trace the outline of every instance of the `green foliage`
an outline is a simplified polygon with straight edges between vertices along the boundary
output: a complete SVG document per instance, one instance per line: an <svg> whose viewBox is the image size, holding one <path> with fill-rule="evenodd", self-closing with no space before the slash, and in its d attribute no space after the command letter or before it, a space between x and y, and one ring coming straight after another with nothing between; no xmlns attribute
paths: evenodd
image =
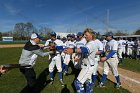
<svg viewBox="0 0 140 93"><path fill-rule="evenodd" d="M2 40L2 32L0 32L0 40Z"/></svg>
<svg viewBox="0 0 140 93"><path fill-rule="evenodd" d="M65 88L61 86L59 81L59 77L58 72L55 76L54 84L52 85L47 85L49 84L43 81L45 81L49 79L49 74L47 68L48 70L48 57L43 57L45 58L38 57L35 67L34 66L37 77L37 80L36 89L38 92L39 93L68 93L70 92L66 92L66 90L71 92L69 93L74 93L73 85L74 75L72 75L64 76L64 81L66 85L67 83L67 88ZM24 76L20 73L19 69L13 69L6 74L1 76L0 79L0 93L20 93L26 86L26 81ZM0 59L1 59L0 64L14 63L18 63L19 58L22 50L22 48L0 48L0 54L1 52ZM130 93L130 92L122 88L118 90L114 88L114 83L110 82L111 81L107 81L105 82L106 88L98 88L96 87L98 83L98 82L95 83L94 92L95 93ZM71 68L69 68L69 73L71 72Z"/></svg>
<svg viewBox="0 0 140 93"><path fill-rule="evenodd" d="M140 29L139 29L133 33L136 35L140 35Z"/></svg>
<svg viewBox="0 0 140 93"><path fill-rule="evenodd" d="M118 32L114 33L114 36L124 36L128 35L128 34L121 31L116 31Z"/></svg>

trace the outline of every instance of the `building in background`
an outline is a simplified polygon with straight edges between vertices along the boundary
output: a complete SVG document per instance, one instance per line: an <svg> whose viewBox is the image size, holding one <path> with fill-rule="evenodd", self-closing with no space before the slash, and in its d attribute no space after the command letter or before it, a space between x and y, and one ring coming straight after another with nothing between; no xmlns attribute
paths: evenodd
<svg viewBox="0 0 140 93"><path fill-rule="evenodd" d="M2 41L13 41L13 37L2 37Z"/></svg>
<svg viewBox="0 0 140 93"><path fill-rule="evenodd" d="M69 34L75 34L76 36L76 33L71 33L61 32L57 32L55 33L61 37L61 38L64 37L65 37Z"/></svg>

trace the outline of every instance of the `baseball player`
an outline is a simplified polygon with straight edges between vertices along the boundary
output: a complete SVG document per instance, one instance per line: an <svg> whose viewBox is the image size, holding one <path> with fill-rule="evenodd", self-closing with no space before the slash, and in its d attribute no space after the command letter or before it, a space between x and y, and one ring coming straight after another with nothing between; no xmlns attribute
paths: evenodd
<svg viewBox="0 0 140 93"><path fill-rule="evenodd" d="M97 47L98 51L96 52L95 59L95 64L93 69L92 82L92 86L93 86L96 80L97 76L98 65L100 60L100 54L104 53L103 47L103 43L98 39L94 39L95 45Z"/></svg>
<svg viewBox="0 0 140 93"><path fill-rule="evenodd" d="M75 42L76 42L75 38L75 34L73 34L71 35L72 39L71 37L71 43L69 43L74 45L72 46L75 46ZM73 64L74 65L75 65L74 62L75 54L77 53L73 53L71 56L71 57Z"/></svg>
<svg viewBox="0 0 140 93"><path fill-rule="evenodd" d="M101 41L103 44L103 49L105 53L106 50L105 49L107 41L104 36L102 41Z"/></svg>
<svg viewBox="0 0 140 93"><path fill-rule="evenodd" d="M137 56L137 60L140 60L140 38L137 38L137 54L136 52Z"/></svg>
<svg viewBox="0 0 140 93"><path fill-rule="evenodd" d="M37 57L36 55L42 56L43 57L49 55L49 52L44 53L40 48L41 47L37 45L39 42L41 38L37 33L33 33L31 36L31 39L27 42L22 50L22 52L21 56L19 60L19 64L24 64L31 65L30 67L20 68L20 70L25 77L27 81L27 85L29 89L30 93L33 89L35 84L36 79L36 75L34 70L33 67L35 63L35 61Z"/></svg>
<svg viewBox="0 0 140 93"><path fill-rule="evenodd" d="M64 36L62 39L63 44L63 48L66 48L66 38ZM61 54L62 60L61 61L63 62L65 57L65 53L63 51ZM62 68L62 70L63 70L63 69Z"/></svg>
<svg viewBox="0 0 140 93"><path fill-rule="evenodd" d="M134 41L133 43L132 38L129 38L127 42L127 55L131 60L132 58L133 51Z"/></svg>
<svg viewBox="0 0 140 93"><path fill-rule="evenodd" d="M63 71L64 75L67 75L68 71L68 66L71 59L70 58L70 54L65 54L63 51L63 55L64 53L65 55L63 59ZM67 37L67 41L65 43L66 47L70 47L73 48L74 46L74 45L71 41L72 37L71 34L68 34Z"/></svg>
<svg viewBox="0 0 140 93"><path fill-rule="evenodd" d="M86 40L84 36L83 38L83 33L82 32L78 32L77 35L77 37L75 45L76 48L84 47L87 41ZM76 54L74 58L74 65L76 69L81 69L82 55L80 54Z"/></svg>
<svg viewBox="0 0 140 93"><path fill-rule="evenodd" d="M122 56L124 45L124 40L122 40L121 36L118 41L118 53L119 63L122 64L123 64L123 60Z"/></svg>
<svg viewBox="0 0 140 93"><path fill-rule="evenodd" d="M75 73L75 78L77 78L77 75L78 77L80 70L81 72L81 66L83 58L83 55L80 53L75 53L74 60L73 58L74 63L73 61L74 65L75 72L74 75ZM84 37L82 32L78 32L77 35L76 41L75 44L76 49L77 48L84 47L87 42L85 38L86 37Z"/></svg>
<svg viewBox="0 0 140 93"><path fill-rule="evenodd" d="M126 39L124 37L122 41L123 42L122 45L123 45L122 54L123 59L126 58Z"/></svg>
<svg viewBox="0 0 140 93"><path fill-rule="evenodd" d="M63 63L63 67L64 75L67 75L68 71L68 65L70 61L70 55L69 54L65 54L65 57ZM71 42L71 37L72 39L71 34L68 34L67 37L65 44L67 48ZM73 47L73 46L72 45L72 47Z"/></svg>
<svg viewBox="0 0 140 93"><path fill-rule="evenodd" d="M106 39L108 40L106 47L106 56L101 58L101 61L105 61L104 64L104 69L102 79L98 87L105 87L104 84L105 81L107 77L109 71L109 67L111 67L111 69L115 77L117 82L116 87L117 88L119 89L120 87L120 77L119 76L117 66L118 68L118 62L119 62L117 57L117 53L118 45L117 41L113 39L113 33L112 32L108 32L106 35Z"/></svg>
<svg viewBox="0 0 140 93"><path fill-rule="evenodd" d="M92 80L91 79L92 75L95 62L95 54L97 50L96 46L94 46L95 42L94 43L93 38L95 38L94 31L92 29L88 28L84 31L84 35L87 41L86 45L85 46L85 47L76 48L72 49L69 48L65 51L70 54L74 52L79 53L81 53L83 56L82 64L82 68L77 78L74 82L75 87L76 89L76 93L85 93L86 90L86 93L92 93L91 90L92 87L91 86ZM84 88L84 84L86 84L85 89Z"/></svg>
<svg viewBox="0 0 140 93"><path fill-rule="evenodd" d="M50 60L49 68L50 76L50 81L51 79L50 85L53 84L54 78L54 72L53 72L56 65L56 67L59 73L59 77L61 85L64 86L62 75L62 70L61 55L61 51L56 50L55 53L56 54L51 54L50 57L51 57ZM46 44L49 44L49 42L51 47L52 45L55 49L57 46L63 46L63 42L60 40L56 39L56 33L55 32L51 32L50 34L51 38L51 41L50 42L46 41Z"/></svg>
<svg viewBox="0 0 140 93"><path fill-rule="evenodd" d="M70 54L66 54L66 58L67 62L66 66L68 69L68 64L69 64L72 70L71 74L75 74L74 61L74 59L75 53L71 53L73 54L68 55ZM69 47L75 47L75 35L73 34L69 34L67 35L67 39L66 46Z"/></svg>

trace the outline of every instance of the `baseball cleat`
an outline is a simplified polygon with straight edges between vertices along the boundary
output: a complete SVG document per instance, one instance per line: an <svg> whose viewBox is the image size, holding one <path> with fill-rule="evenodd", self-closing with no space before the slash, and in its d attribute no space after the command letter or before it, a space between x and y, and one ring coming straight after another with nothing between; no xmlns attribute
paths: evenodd
<svg viewBox="0 0 140 93"><path fill-rule="evenodd" d="M121 84L119 83L117 83L115 87L118 89L120 88Z"/></svg>
<svg viewBox="0 0 140 93"><path fill-rule="evenodd" d="M103 83L98 83L100 84L96 87L100 88L104 88L105 87Z"/></svg>
<svg viewBox="0 0 140 93"><path fill-rule="evenodd" d="M67 72L65 70L64 75L67 76Z"/></svg>
<svg viewBox="0 0 140 93"><path fill-rule="evenodd" d="M64 80L60 80L61 86L65 86L64 82L62 81Z"/></svg>
<svg viewBox="0 0 140 93"><path fill-rule="evenodd" d="M49 86L50 85L52 85L53 84L53 80L50 80Z"/></svg>

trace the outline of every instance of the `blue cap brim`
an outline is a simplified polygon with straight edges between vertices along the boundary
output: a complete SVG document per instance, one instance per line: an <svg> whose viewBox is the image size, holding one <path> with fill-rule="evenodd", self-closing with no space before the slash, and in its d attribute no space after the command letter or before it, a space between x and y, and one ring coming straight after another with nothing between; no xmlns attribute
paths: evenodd
<svg viewBox="0 0 140 93"><path fill-rule="evenodd" d="M42 37L36 33L37 37L37 38L42 39Z"/></svg>

